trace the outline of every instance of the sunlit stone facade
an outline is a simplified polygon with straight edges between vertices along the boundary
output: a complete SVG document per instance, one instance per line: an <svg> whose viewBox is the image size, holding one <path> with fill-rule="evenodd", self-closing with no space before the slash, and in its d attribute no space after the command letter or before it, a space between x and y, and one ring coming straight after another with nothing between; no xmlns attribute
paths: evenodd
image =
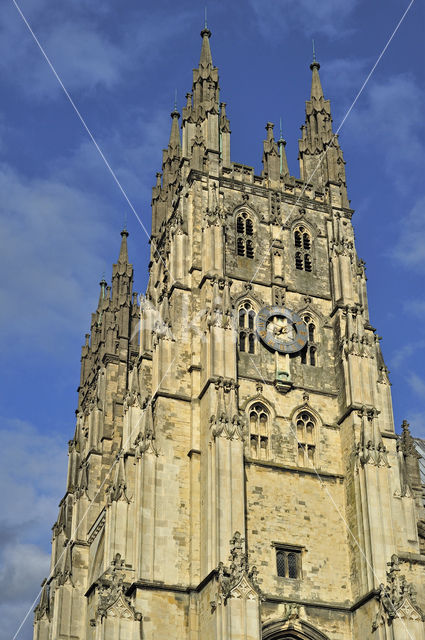
<svg viewBox="0 0 425 640"><path fill-rule="evenodd" d="M425 583L425 515L417 455L407 423L400 437L395 434L388 373L368 313L365 264L356 254L342 151L333 133L329 101L324 100L317 61L312 63L312 86L299 146L300 178L289 176L284 139L275 140L271 123L266 126L262 174L230 160L230 128L223 103L219 101L218 70L212 64L208 29L203 29L201 58L181 117L173 111L170 139L153 192L150 276L146 294L139 300L133 290L133 270L127 255L127 231L123 231L119 258L113 269L111 288L102 280L98 306L83 348L76 431L69 445L68 482L53 531L51 570L35 612L35 640L415 640L424 639ZM271 317L264 336L258 334L258 318Z"/></svg>

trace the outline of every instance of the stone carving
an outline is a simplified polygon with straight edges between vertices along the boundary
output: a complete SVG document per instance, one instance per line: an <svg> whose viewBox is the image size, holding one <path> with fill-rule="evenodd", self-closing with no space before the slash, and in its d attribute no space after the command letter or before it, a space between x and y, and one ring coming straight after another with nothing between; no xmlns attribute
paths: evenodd
<svg viewBox="0 0 425 640"><path fill-rule="evenodd" d="M125 619L141 621L142 615L136 612L125 592L129 585L124 582L125 573L123 569L124 562L120 554L116 554L110 568L99 580L98 585L99 601L96 613L96 619L113 618L113 617ZM93 621L95 625L97 621Z"/></svg>
<svg viewBox="0 0 425 640"><path fill-rule="evenodd" d="M215 385L216 391L216 408L215 413L211 416L210 421L212 432L215 438L223 435L229 439L237 439L244 440L246 428L244 419L239 414L237 399L237 384L232 380L218 378Z"/></svg>
<svg viewBox="0 0 425 640"><path fill-rule="evenodd" d="M146 452L150 452L158 455L155 437L155 433L153 415L152 402L148 399L141 418L140 430L134 442L136 453L136 457L139 458Z"/></svg>
<svg viewBox="0 0 425 640"><path fill-rule="evenodd" d="M379 609L372 626L372 630L374 631L384 624L391 625L393 620L396 618L421 622L425 618L421 610L416 601L416 593L412 584L407 582L405 576L400 573L399 559L397 555L393 554L390 562L386 564L390 567L387 573L387 584L380 584L378 597L379 603Z"/></svg>
<svg viewBox="0 0 425 640"><path fill-rule="evenodd" d="M263 599L260 589L256 581L258 571L256 567L249 568L248 558L245 548L245 541L238 530L230 541L231 549L229 559L229 566L225 566L224 563L220 562L217 569L218 585L218 592L217 601L210 602L213 612L219 604L226 604L229 598L246 599Z"/></svg>
<svg viewBox="0 0 425 640"><path fill-rule="evenodd" d="M35 620L41 620L45 615L50 621L50 587L46 579L44 579L41 585L42 588L39 602L35 609Z"/></svg>
<svg viewBox="0 0 425 640"><path fill-rule="evenodd" d="M358 461L362 467L367 464L372 464L378 466L390 466L388 460L387 450L383 442L381 434L376 419L379 413L375 408L363 406L357 413L361 419L361 428L360 441L357 443L355 453Z"/></svg>
<svg viewBox="0 0 425 640"><path fill-rule="evenodd" d="M69 580L72 585L74 586L72 578L72 548L73 544L72 540L67 540L64 544L65 549L63 562L61 570L57 573L57 582L60 586L64 584Z"/></svg>
<svg viewBox="0 0 425 640"><path fill-rule="evenodd" d="M129 503L130 501L126 493L127 487L124 454L122 450L117 456L115 476L113 481L107 490L108 498L108 505L115 501L123 500Z"/></svg>
<svg viewBox="0 0 425 640"><path fill-rule="evenodd" d="M233 318L232 309L232 304L230 292L230 289L232 285L232 280L220 277L213 277L211 280L212 289L213 287L211 306L207 314L207 322L208 326L217 326L225 328L231 327Z"/></svg>

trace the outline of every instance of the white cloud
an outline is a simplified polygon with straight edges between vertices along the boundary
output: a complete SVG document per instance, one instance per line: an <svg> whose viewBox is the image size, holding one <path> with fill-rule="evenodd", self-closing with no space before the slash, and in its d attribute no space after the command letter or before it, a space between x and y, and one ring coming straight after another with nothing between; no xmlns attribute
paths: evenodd
<svg viewBox="0 0 425 640"><path fill-rule="evenodd" d="M260 29L265 37L270 38L271 33L278 32L280 35L290 29L296 28L308 35L323 34L333 37L343 37L347 32L347 21L357 4L359 0L346 0L342 3L338 0L323 0L319 2L315 0L299 0L295 2L291 0L249 0L255 13Z"/></svg>
<svg viewBox="0 0 425 640"><path fill-rule="evenodd" d="M361 97L344 125L350 132L355 133L355 139L364 147L366 140L368 148L378 150L380 158L393 182L402 193L406 193L412 185L412 181L422 181L422 169L425 157L423 107L424 109L424 92L418 85L414 77L408 74L400 74L392 76L381 82L376 82L373 75Z"/></svg>
<svg viewBox="0 0 425 640"><path fill-rule="evenodd" d="M413 267L421 269L421 271L425 271L425 196L422 196L416 203L408 213L402 216L398 241L394 249L393 254L399 261L407 267ZM422 314L424 309L422 302Z"/></svg>
<svg viewBox="0 0 425 640"><path fill-rule="evenodd" d="M413 390L417 394L423 398L425 398L425 380L413 372L410 372L407 379L409 385Z"/></svg>
<svg viewBox="0 0 425 640"><path fill-rule="evenodd" d="M27 179L3 163L0 167L0 188L3 194L0 210L0 269L9 276L1 279L0 286L2 340L6 345L12 336L18 343L31 337L37 342L43 335L57 343L61 334L74 330L75 326L87 326L87 309L93 306L93 286L105 268L97 249L111 241L112 234L107 222L112 216L106 199L101 199L94 194L53 179ZM48 349L49 345L39 345Z"/></svg>
<svg viewBox="0 0 425 640"><path fill-rule="evenodd" d="M119 12L119 21L112 14L118 10L117 5L110 1L96 6L85 1L58 3L53 7L44 0L40 0L28 8L24 4L21 8L33 31L67 89L73 92L77 90L93 91L100 87L110 90L116 88L121 83L126 72L137 69L139 74L146 63L159 55L163 44L168 43L171 36L176 37L180 31L187 28L188 11L180 11L176 16L164 11L161 16L136 5L135 9L128 9L125 13ZM29 98L56 98L61 95L62 90L29 31L11 2L9 7L0 16L0 65Z"/></svg>
<svg viewBox="0 0 425 640"><path fill-rule="evenodd" d="M3 420L0 424L0 483L2 487L0 510L0 616L2 623L0 630L0 640L10 640L38 593L41 581L49 572L49 549L50 529L57 516L59 501L64 491L66 471L66 446L58 437L42 434L30 424L19 420ZM19 636L20 640L30 638L30 623Z"/></svg>

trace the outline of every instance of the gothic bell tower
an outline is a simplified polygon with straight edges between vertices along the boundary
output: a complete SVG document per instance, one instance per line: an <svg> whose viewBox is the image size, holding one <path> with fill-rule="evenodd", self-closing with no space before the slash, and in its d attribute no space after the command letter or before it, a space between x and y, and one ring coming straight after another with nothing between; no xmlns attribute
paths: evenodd
<svg viewBox="0 0 425 640"><path fill-rule="evenodd" d="M230 159L230 124L220 95L218 70L213 64L208 28L202 30L201 56L182 113L172 110L170 136L152 194L152 230L147 293L137 300L124 229L118 261L113 267L111 288L102 279L99 301L82 354L76 432L69 444L68 482L53 531L52 562L35 615L34 640L425 640L424 621L425 510L417 457L407 422L400 437L395 434L388 373L368 311L365 264L356 253L343 155L333 130L330 103L324 98L316 59L311 65L312 83L299 145L300 178L289 175L284 138L275 139L272 122L266 124L261 173Z"/></svg>

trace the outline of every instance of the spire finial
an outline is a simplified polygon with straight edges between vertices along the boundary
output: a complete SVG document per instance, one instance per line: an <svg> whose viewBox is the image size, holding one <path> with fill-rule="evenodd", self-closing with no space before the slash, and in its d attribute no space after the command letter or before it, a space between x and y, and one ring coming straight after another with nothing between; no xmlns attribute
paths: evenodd
<svg viewBox="0 0 425 640"><path fill-rule="evenodd" d="M127 231L127 210L125 210L124 213L123 230Z"/></svg>
<svg viewBox="0 0 425 640"><path fill-rule="evenodd" d="M319 69L320 69L320 65L316 58L315 42L313 38L312 42L313 56L313 60L310 66L310 69L313 70L314 68Z"/></svg>
<svg viewBox="0 0 425 640"><path fill-rule="evenodd" d="M177 88L175 88L174 103L174 110L176 113L177 109Z"/></svg>
<svg viewBox="0 0 425 640"><path fill-rule="evenodd" d="M208 29L207 22L207 8L205 7L204 27L201 32L201 37L204 39L205 36L209 39L211 35L211 31Z"/></svg>
<svg viewBox="0 0 425 640"><path fill-rule="evenodd" d="M119 256L118 261L120 263L128 263L127 236L128 238L129 234L126 228L123 228L123 229L120 234L122 238Z"/></svg>
<svg viewBox="0 0 425 640"><path fill-rule="evenodd" d="M282 129L282 119L281 116L279 120L280 128L280 133L279 140L280 142L283 138Z"/></svg>

